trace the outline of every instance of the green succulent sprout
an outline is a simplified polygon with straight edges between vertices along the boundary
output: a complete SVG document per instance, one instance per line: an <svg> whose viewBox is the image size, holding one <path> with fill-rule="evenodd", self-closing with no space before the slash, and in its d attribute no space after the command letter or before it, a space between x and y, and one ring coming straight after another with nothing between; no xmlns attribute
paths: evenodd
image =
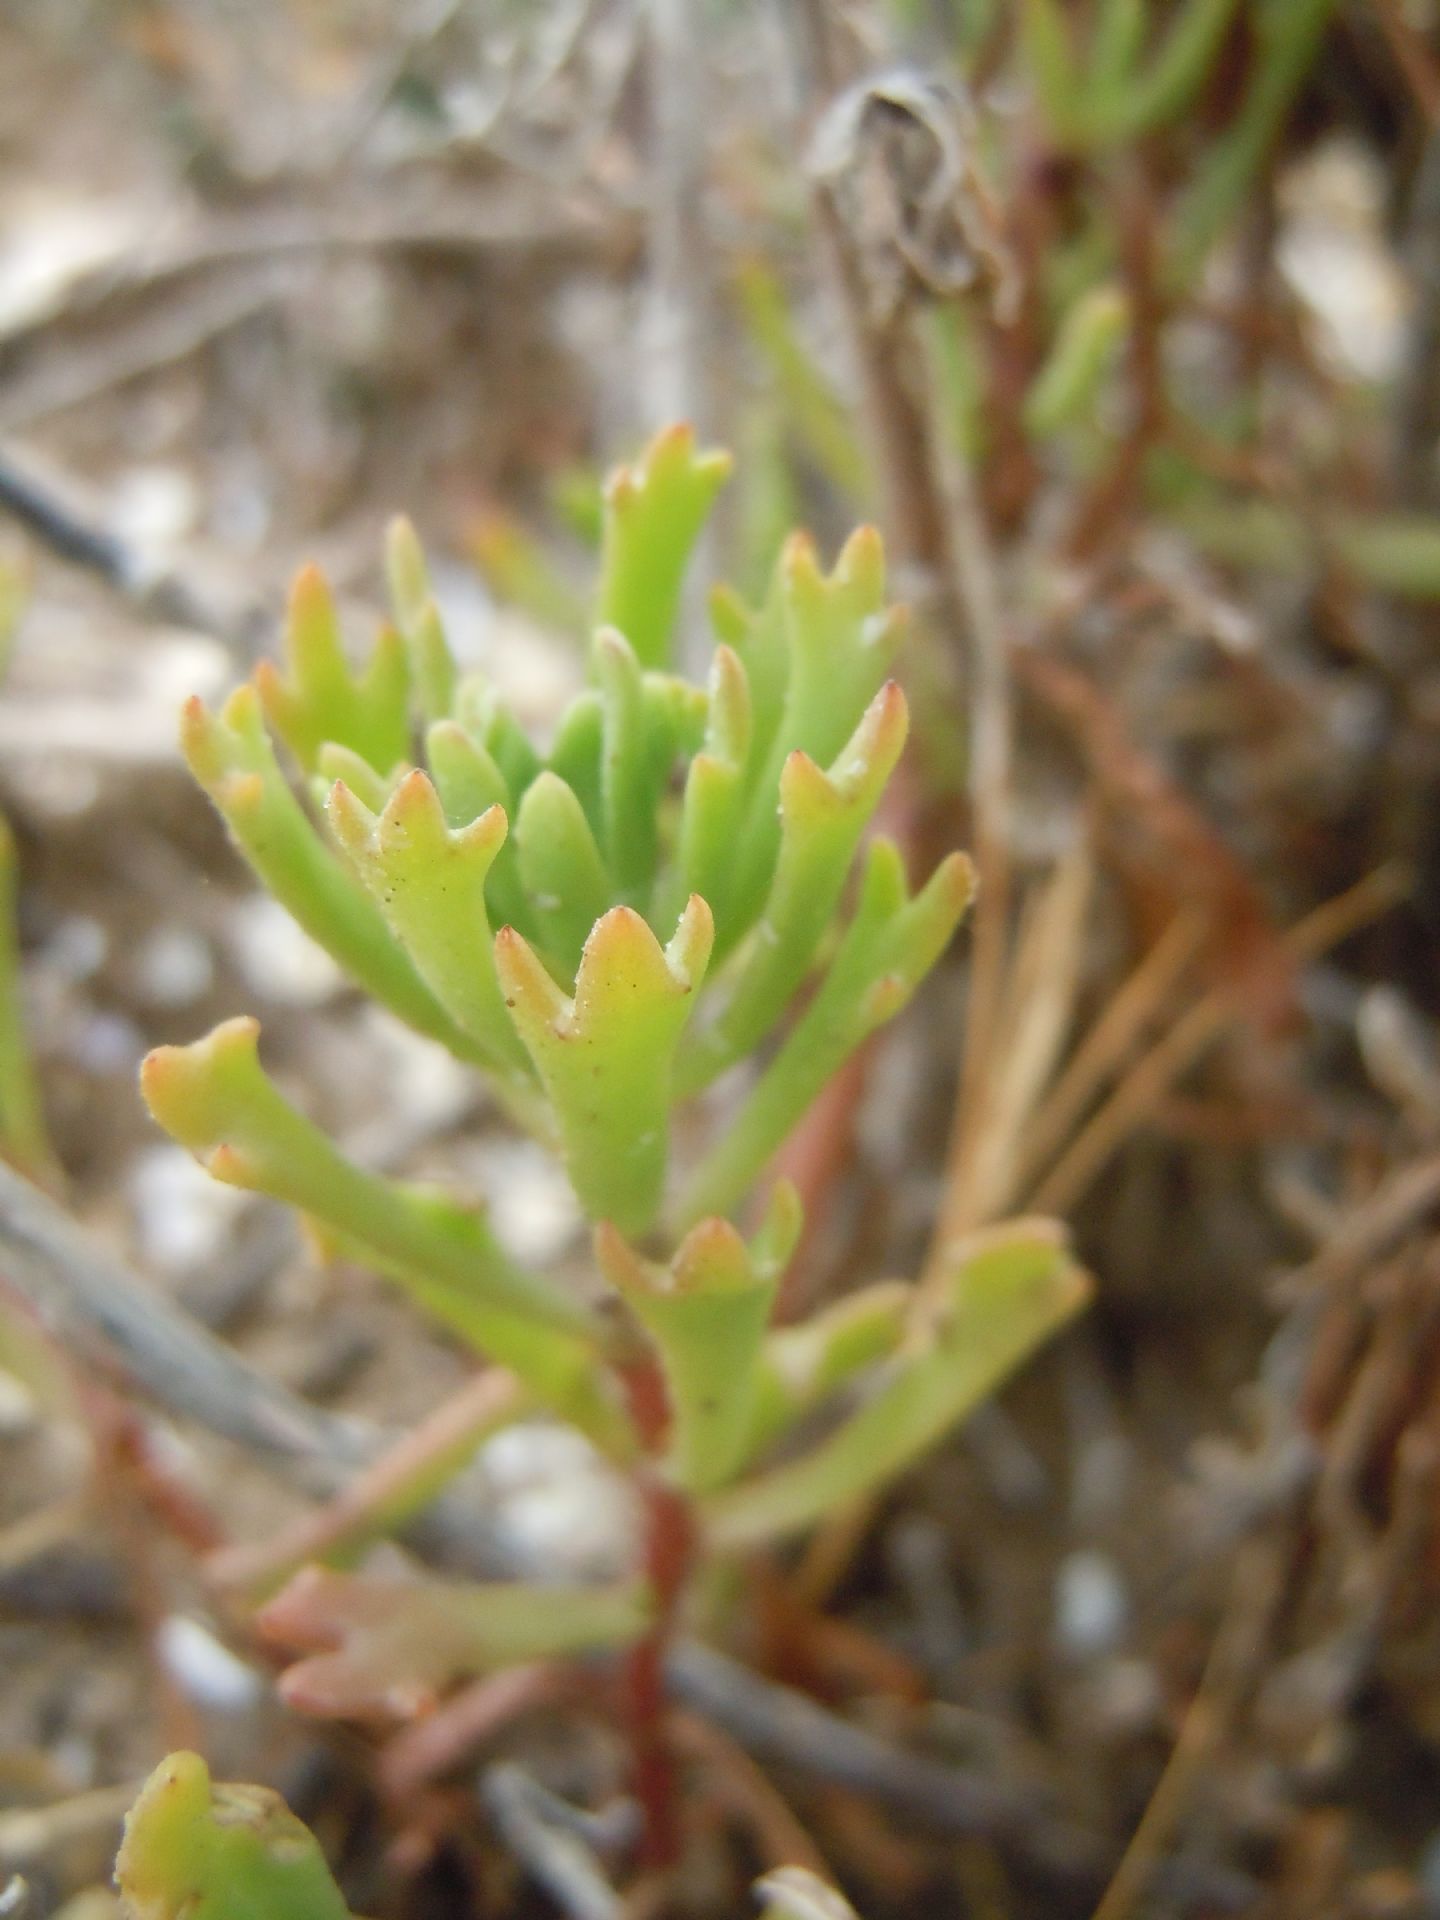
<svg viewBox="0 0 1440 1920"><path fill-rule="evenodd" d="M194 1753L171 1754L151 1775L127 1817L124 1838L116 1863L116 1880L129 1920L353 1920L313 1835L274 1791L254 1785L214 1785L204 1761Z"/></svg>
<svg viewBox="0 0 1440 1920"><path fill-rule="evenodd" d="M393 617L365 665L351 667L324 582L307 571L292 596L283 670L263 668L214 715L192 701L182 721L186 757L257 877L367 993L483 1075L511 1118L559 1155L588 1222L609 1298L595 1307L512 1259L470 1199L384 1178L347 1158L267 1074L255 1022L235 1019L190 1046L161 1048L146 1060L142 1090L156 1120L222 1180L274 1196L319 1225L331 1243L405 1290L456 1338L516 1376L518 1396L582 1430L617 1469L663 1476L701 1556L746 1550L804 1527L905 1472L1081 1303L1085 1284L1056 1229L1031 1221L957 1249L923 1285L884 1280L796 1325L775 1325L782 1284L802 1229L799 1197L782 1181L748 1238L733 1222L786 1138L848 1056L905 1007L948 945L971 896L970 864L958 852L913 884L900 848L872 827L907 734L906 700L891 676L906 626L887 598L880 538L861 529L828 571L804 536L786 542L760 604L716 594L714 662L702 686L672 669L685 567L729 462L673 427L607 488L588 674L542 752L483 677L457 670L413 530L397 522L386 549ZM654 1557L630 1586L557 1595L543 1605L433 1582L370 1590L357 1575L322 1592L369 1654L327 1697L360 1697L400 1647L446 1650L425 1681L637 1640L674 1618L677 1594L653 1592ZM145 1862L214 1861L223 1844L267 1860L264 1823L211 1811L195 1761L169 1762L137 1808L121 1869L131 1903L143 1914ZM275 1915L339 1912L317 1876ZM677 1170L675 1112L699 1101ZM649 1378L661 1418L643 1416L636 1376ZM321 1588L294 1602L309 1620Z"/></svg>

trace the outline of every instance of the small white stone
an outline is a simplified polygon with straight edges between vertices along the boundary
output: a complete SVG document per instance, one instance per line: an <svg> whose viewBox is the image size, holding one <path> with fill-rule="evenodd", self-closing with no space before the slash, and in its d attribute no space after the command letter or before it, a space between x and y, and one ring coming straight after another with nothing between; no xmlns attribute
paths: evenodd
<svg viewBox="0 0 1440 1920"><path fill-rule="evenodd" d="M247 1204L248 1195L215 1180L183 1149L169 1145L157 1145L140 1153L132 1164L129 1184L141 1255L147 1265L170 1274L188 1274L217 1257L228 1243L237 1212Z"/></svg>
<svg viewBox="0 0 1440 1920"><path fill-rule="evenodd" d="M486 1141L479 1165L492 1225L503 1246L516 1258L528 1264L543 1265L561 1255L574 1240L582 1220L572 1190L558 1161L528 1141L496 1138Z"/></svg>
<svg viewBox="0 0 1440 1920"><path fill-rule="evenodd" d="M183 1007L194 1002L211 987L215 975L210 946L203 936L189 928L174 925L158 927L142 940L135 953L133 963L137 994L149 1005L159 1007Z"/></svg>
<svg viewBox="0 0 1440 1920"><path fill-rule="evenodd" d="M341 985L342 977L334 961L293 921L283 907L264 895L248 896L231 915L232 949L248 986L274 1004L302 1007L318 1006L331 998Z"/></svg>
<svg viewBox="0 0 1440 1920"><path fill-rule="evenodd" d="M1314 317L1321 347L1343 373L1378 382L1395 375L1403 353L1410 290L1385 232L1384 179L1376 160L1351 138L1330 139L1285 173L1280 185L1281 226L1275 253L1281 272Z"/></svg>
<svg viewBox="0 0 1440 1920"><path fill-rule="evenodd" d="M627 1490L583 1437L569 1429L531 1421L506 1429L483 1448L481 1458L486 1477L496 1494L501 1531L521 1565L589 1578L611 1575L630 1562L637 1548L634 1505Z"/></svg>
<svg viewBox="0 0 1440 1920"><path fill-rule="evenodd" d="M156 1631L156 1653L180 1689L200 1706L237 1714L256 1705L262 1694L262 1683L258 1673L223 1646L205 1626L190 1617L170 1614Z"/></svg>
<svg viewBox="0 0 1440 1920"><path fill-rule="evenodd" d="M71 1058L87 1072L93 1075L107 1077L131 1073L137 1070L146 1050L145 1039L133 1022L120 1015L108 1012L96 1012L86 1018L71 1032L68 1049Z"/></svg>
<svg viewBox="0 0 1440 1920"><path fill-rule="evenodd" d="M1111 1651L1120 1640L1129 1619L1129 1600L1123 1580L1112 1558L1094 1549L1078 1549L1066 1556L1056 1574L1054 1632L1057 1645L1066 1653L1081 1657L1091 1657Z"/></svg>
<svg viewBox="0 0 1440 1920"><path fill-rule="evenodd" d="M184 470L168 463L132 467L120 476L111 496L110 511L116 529L129 543L145 547L171 544L187 536L194 528L199 496L194 482Z"/></svg>
<svg viewBox="0 0 1440 1920"><path fill-rule="evenodd" d="M233 678L233 659L227 649L215 639L187 632L167 631L163 643L148 648L135 659L134 680L144 704L168 715L196 693L208 702L222 694Z"/></svg>
<svg viewBox="0 0 1440 1920"><path fill-rule="evenodd" d="M109 947L107 932L101 923L86 915L69 915L58 924L44 946L43 957L46 970L72 984L91 978L104 963Z"/></svg>

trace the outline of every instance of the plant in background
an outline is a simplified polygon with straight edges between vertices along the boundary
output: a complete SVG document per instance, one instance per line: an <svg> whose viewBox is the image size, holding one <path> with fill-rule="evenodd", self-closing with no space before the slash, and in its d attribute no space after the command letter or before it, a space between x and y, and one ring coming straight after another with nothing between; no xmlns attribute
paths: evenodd
<svg viewBox="0 0 1440 1920"><path fill-rule="evenodd" d="M469 1197L391 1181L354 1164L278 1089L261 1062L255 1022L235 1019L192 1046L158 1049L142 1070L150 1111L219 1178L297 1207L336 1249L384 1274L503 1374L504 1389L445 1467L456 1467L482 1431L537 1407L578 1428L638 1492L647 1527L642 1565L608 1586L394 1581L310 1565L269 1605L269 1624L317 1650L288 1676L290 1698L337 1712L376 1702L410 1711L464 1675L539 1657L621 1646L652 1858L673 1847L673 1810L660 1709L663 1652L694 1568L794 1533L901 1475L1081 1303L1085 1285L1053 1226L1029 1220L952 1247L923 1287L887 1280L786 1325L776 1308L802 1223L795 1190L776 1183L748 1233L734 1222L771 1158L853 1050L903 1009L949 942L971 894L970 865L955 853L913 889L899 847L868 829L906 740L907 702L890 675L905 627L886 599L879 537L858 531L827 573L804 536L789 539L760 605L716 594L717 649L704 687L669 669L686 562L729 463L674 427L607 487L589 677L542 754L482 677L456 671L413 532L397 522L387 552L394 619L359 672L348 665L330 596L316 572L302 574L291 601L283 668L265 665L214 714L192 701L182 722L185 755L260 881L378 1002L484 1075L513 1121L556 1150L592 1229L605 1298L594 1305L512 1260ZM167 1862L197 1840L195 1819L155 1807L129 1843L132 1903L148 1914L137 1870L142 1830ZM700 1100L704 1142L676 1171L670 1147L676 1107ZM378 1529L435 1490L435 1463L397 1498L392 1486ZM295 1912L332 1912L307 1879ZM709 1090L737 1067L738 1092Z"/></svg>

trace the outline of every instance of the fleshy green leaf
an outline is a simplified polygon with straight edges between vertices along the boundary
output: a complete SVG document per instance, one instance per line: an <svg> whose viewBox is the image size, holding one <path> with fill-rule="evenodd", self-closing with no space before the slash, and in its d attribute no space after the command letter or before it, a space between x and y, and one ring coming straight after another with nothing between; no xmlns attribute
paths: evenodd
<svg viewBox="0 0 1440 1920"><path fill-rule="evenodd" d="M716 650L709 678L709 712L703 747L693 758L687 773L679 838L680 872L688 890L702 894L723 921L733 874L734 853L747 798L743 777L749 754L752 728L748 677L737 653L724 644Z"/></svg>
<svg viewBox="0 0 1440 1920"><path fill-rule="evenodd" d="M335 1717L412 1716L428 1709L454 1681L531 1660L625 1644L643 1634L651 1618L648 1594L639 1583L599 1587L379 1579L314 1567L303 1570L259 1613L258 1624L267 1637L296 1650L318 1649L287 1670L279 1686L283 1697L302 1712Z"/></svg>
<svg viewBox="0 0 1440 1920"><path fill-rule="evenodd" d="M229 697L219 715L211 715L197 697L188 702L182 714L181 743L189 767L223 816L237 846L264 885L305 931L374 996L412 1026L438 1039L461 1057L475 1059L474 1045L445 1013L392 936L381 912L322 840L292 792L276 760L254 687L243 684Z"/></svg>
<svg viewBox="0 0 1440 1920"><path fill-rule="evenodd" d="M658 850L657 804L665 770L658 760L648 721L642 676L636 654L620 633L607 627L596 636L592 655L602 703L601 803L606 857L622 898L636 905L642 905L655 872Z"/></svg>
<svg viewBox="0 0 1440 1920"><path fill-rule="evenodd" d="M442 720L429 727L426 736L426 760L444 807L447 823L453 828L463 828L495 805L503 806L508 820L514 818L514 806L508 781L490 753L458 721ZM497 851L486 886L494 923L517 925L528 932L532 929L520 876L513 833Z"/></svg>
<svg viewBox="0 0 1440 1920"><path fill-rule="evenodd" d="M439 610L431 594L423 550L409 520L399 516L388 526L386 542L386 573L395 621L405 646L421 712L428 723L449 715L454 700L457 678L455 662L449 648Z"/></svg>
<svg viewBox="0 0 1440 1920"><path fill-rule="evenodd" d="M382 774L410 753L409 674L404 643L392 629L382 630L367 668L353 676L344 655L336 609L323 575L313 565L301 571L292 588L284 635L286 674L267 660L256 669L255 684L270 725L306 773L315 772L320 745L330 740L350 748Z"/></svg>
<svg viewBox="0 0 1440 1920"><path fill-rule="evenodd" d="M343 1156L322 1131L286 1102L258 1061L258 1022L236 1018L190 1046L158 1048L145 1058L140 1079L143 1094L154 1118L219 1180L283 1200L326 1226L343 1246L403 1284L423 1306L474 1346L507 1364L541 1399L615 1445L620 1423L594 1383L595 1329L584 1308L548 1281L515 1268L497 1245L478 1209L461 1205L432 1190L403 1186L364 1171Z"/></svg>
<svg viewBox="0 0 1440 1920"><path fill-rule="evenodd" d="M809 969L839 901L859 841L903 749L909 719L904 696L892 680L877 693L848 743L828 770L822 770L809 755L798 749L787 758L780 777L780 848L769 897L724 1010L699 1039L680 1076L686 1091L702 1084L758 1045L773 1027Z"/></svg>
<svg viewBox="0 0 1440 1920"><path fill-rule="evenodd" d="M130 1920L352 1920L313 1835L273 1791L259 1786L213 1784L204 1760L192 1753L172 1753L150 1776L126 1819L124 1839L116 1863L116 1882Z"/></svg>
<svg viewBox="0 0 1440 1920"><path fill-rule="evenodd" d="M737 593L724 585L715 587L710 596L711 621L718 641L735 653L743 668L748 689L750 713L748 767L758 771L779 728L789 670L789 654L785 626L784 589L788 557L794 540L805 536L791 536L774 567L766 596L758 607L752 607Z"/></svg>
<svg viewBox="0 0 1440 1920"><path fill-rule="evenodd" d="M908 898L901 856L891 841L871 842L858 904L821 986L723 1136L697 1168L680 1211L681 1222L731 1210L772 1153L854 1049L905 1006L950 939L972 895L971 863L957 853L943 862L920 892Z"/></svg>
<svg viewBox="0 0 1440 1920"><path fill-rule="evenodd" d="M625 1233L643 1233L652 1223L661 1197L666 1163L672 1065L675 1049L708 962L713 930L709 908L700 896L692 896L667 947L663 949L644 919L630 907L614 907L596 923L582 953L573 1001L558 988L534 950L513 928L502 929L496 940L497 969L517 1028L531 1055L557 1114L571 1183L591 1219L610 1219Z"/></svg>
<svg viewBox="0 0 1440 1920"><path fill-rule="evenodd" d="M670 1454L680 1485L697 1494L723 1486L741 1462L755 1402L757 1366L780 1275L758 1269L742 1237L728 1222L711 1218L694 1226L666 1266L642 1259L615 1228L603 1221L596 1232L597 1257L604 1272L649 1335L661 1360L671 1412Z"/></svg>
<svg viewBox="0 0 1440 1920"><path fill-rule="evenodd" d="M1130 302L1121 288L1109 284L1091 289L1072 304L1049 355L1024 398L1024 425L1033 438L1044 439L1083 419L1092 411L1102 382L1130 325Z"/></svg>
<svg viewBox="0 0 1440 1920"><path fill-rule="evenodd" d="M705 693L673 675L642 672L632 649L617 631L603 628L595 637L592 652L594 676L598 684L598 837L621 900L643 908L650 898L659 858L661 811L676 755L697 750L703 738L709 704ZM590 747L591 703L587 695L576 703L584 725L564 724L552 766L574 765L582 804L590 788L589 769L577 750Z"/></svg>
<svg viewBox="0 0 1440 1920"><path fill-rule="evenodd" d="M529 787L521 803L515 831L520 877L543 948L556 959L564 978L573 980L589 932L614 899L610 876L583 809L571 788L554 772L547 770Z"/></svg>
<svg viewBox="0 0 1440 1920"><path fill-rule="evenodd" d="M749 1256L757 1274L778 1284L783 1278L799 1244L805 1223L804 1205L797 1187L788 1178L779 1180L772 1189L762 1221L749 1242Z"/></svg>
<svg viewBox="0 0 1440 1920"><path fill-rule="evenodd" d="M633 466L616 469L606 485L601 574L595 624L619 629L645 668L668 665L685 570L702 525L732 466L728 453L696 451L693 430L682 423L659 432Z"/></svg>
<svg viewBox="0 0 1440 1920"><path fill-rule="evenodd" d="M395 623L402 635L414 626L431 600L431 588L424 552L413 525L407 517L398 514L387 526L385 541L385 573Z"/></svg>
<svg viewBox="0 0 1440 1920"><path fill-rule="evenodd" d="M907 1282L879 1282L824 1307L799 1323L770 1331L761 1354L744 1453L745 1460L753 1459L855 1375L892 1352L901 1340L914 1289Z"/></svg>
<svg viewBox="0 0 1440 1920"><path fill-rule="evenodd" d="M513 802L517 802L541 768L541 758L518 721L500 699L495 688L480 673L470 673L460 682L455 695L455 718L491 758L503 777Z"/></svg>
<svg viewBox="0 0 1440 1920"><path fill-rule="evenodd" d="M571 701L558 723L547 766L570 787L579 800L598 842L605 834L602 792L602 766L604 731L604 708L600 693L594 688L586 688Z"/></svg>
<svg viewBox="0 0 1440 1920"><path fill-rule="evenodd" d="M780 843L780 820L775 803L785 762L797 750L826 766L838 756L885 679L904 633L905 610L886 606L883 544L874 529L862 528L849 538L829 576L822 572L813 543L804 535L791 538L780 560L776 592L754 624L748 645L740 652L749 678L756 724L746 821L737 854L731 907L717 939L717 954L724 955L761 913L771 882ZM772 724L778 634L785 651L784 694Z"/></svg>
<svg viewBox="0 0 1440 1920"><path fill-rule="evenodd" d="M828 1438L794 1460L713 1497L705 1510L709 1536L721 1548L749 1546L795 1531L853 1499L880 1488L932 1448L1037 1346L1077 1311L1087 1296L1089 1280L1071 1259L1061 1230L1050 1222L1034 1221L1007 1224L953 1249L941 1287L924 1296L925 1310L914 1317L902 1347L883 1365L873 1389Z"/></svg>
<svg viewBox="0 0 1440 1920"><path fill-rule="evenodd" d="M399 784L378 817L342 782L336 782L326 806L333 832L428 987L453 1020L470 1036L490 1064L503 1074L526 1076L529 1061L515 1034L495 972L485 893L487 877L508 829L504 810L495 805L465 827L449 829L438 792L426 774L416 769Z"/></svg>
<svg viewBox="0 0 1440 1920"><path fill-rule="evenodd" d="M407 763L399 763L387 774L379 774L357 752L333 742L327 742L321 747L317 760L317 772L311 777L308 790L315 805L322 810L336 781L343 781L370 810L376 813L382 811L398 785L412 770Z"/></svg>
<svg viewBox="0 0 1440 1920"><path fill-rule="evenodd" d="M452 828L466 825L496 804L505 808L508 816L512 806L512 792L508 781L488 749L456 720L442 720L433 724L426 732L426 759Z"/></svg>

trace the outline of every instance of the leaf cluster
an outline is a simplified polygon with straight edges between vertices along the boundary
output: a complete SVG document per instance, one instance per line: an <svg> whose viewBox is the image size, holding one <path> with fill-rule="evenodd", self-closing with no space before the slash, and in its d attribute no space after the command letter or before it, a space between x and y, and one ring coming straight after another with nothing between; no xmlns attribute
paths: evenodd
<svg viewBox="0 0 1440 1920"><path fill-rule="evenodd" d="M672 653L687 561L729 463L672 428L607 486L588 675L542 749L482 675L457 669L415 534L397 522L386 552L393 617L358 668L348 658L331 594L313 569L296 582L280 666L266 664L215 713L192 701L181 729L188 762L261 882L378 1002L482 1072L517 1122L558 1150L593 1232L608 1299L597 1309L513 1260L466 1198L381 1177L355 1164L280 1090L261 1063L256 1022L234 1019L194 1045L159 1049L144 1063L143 1088L154 1116L219 1178L297 1207L333 1247L387 1275L462 1340L510 1369L531 1401L570 1421L619 1464L658 1444L636 1424L627 1382L647 1368L663 1390L662 1465L717 1548L791 1532L903 1470L1078 1304L1083 1284L1055 1233L1035 1222L958 1249L924 1288L884 1282L791 1327L775 1324L781 1284L803 1228L798 1198L783 1182L748 1238L727 1218L845 1058L905 1006L950 939L971 892L969 863L954 853L913 890L898 845L870 829L906 739L907 703L892 675L904 618L887 600L880 539L861 529L827 572L807 538L788 540L757 605L722 591L711 606L718 642L703 686L674 671ZM385 1633L354 1634L328 1689L369 1686L379 1645L402 1687L406 1647L430 1655L411 1675L418 1688L588 1637L592 1645L642 1630L645 1595L627 1587L582 1608L504 1588L456 1594L422 1583L384 1600ZM711 1141L677 1182L669 1176L675 1110L737 1067L745 1076ZM824 1436L778 1466L770 1459L818 1411ZM365 1613L366 1593L339 1588L331 1603Z"/></svg>

